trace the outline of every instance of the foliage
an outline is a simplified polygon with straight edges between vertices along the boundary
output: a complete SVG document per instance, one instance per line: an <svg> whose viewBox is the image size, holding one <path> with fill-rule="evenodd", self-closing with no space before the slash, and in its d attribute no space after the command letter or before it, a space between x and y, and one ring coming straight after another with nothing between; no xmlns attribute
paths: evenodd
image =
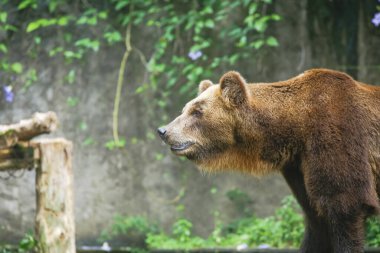
<svg viewBox="0 0 380 253"><path fill-rule="evenodd" d="M141 216L125 217L117 214L114 218L113 224L108 228L102 232L99 241L103 242L111 239L120 235L125 236L139 236L137 235L145 236L146 234L153 233L157 232L157 226L150 224L145 218Z"/></svg>
<svg viewBox="0 0 380 253"><path fill-rule="evenodd" d="M235 188L236 189L229 190L226 194L229 200L236 204L237 210L241 210L242 214L245 216L250 215L252 212L252 201L248 194L240 190Z"/></svg>
<svg viewBox="0 0 380 253"><path fill-rule="evenodd" d="M203 0L165 1L149 0L113 0L109 1L49 0L44 1L30 0L11 1L7 0L0 0L0 82L12 87L14 92L25 91L40 80L40 70L35 68L34 61L48 58L50 60L58 59L66 62L64 69L68 72L64 82L68 84L75 84L77 66L84 62L86 55L99 53L108 46L126 44L126 51L133 53L140 59L147 76L134 92L142 95L151 103L156 115L162 115L160 121L166 121L169 105L167 101L169 96L174 104L186 100L193 95L200 80L213 77L215 72L220 73L230 68L239 61L249 60L250 65L262 49L278 46L278 41L267 33L269 22L281 20L279 16L269 11L272 0L235 0L231 1ZM114 132L117 131L118 108L124 71L128 66L126 53L121 61L113 116L114 120ZM110 149L124 147L125 143L118 140L118 133L114 134L114 142L106 145ZM18 45L13 46L15 40L22 38L31 43L26 47L20 49ZM73 107L81 102L76 97L67 99L67 106ZM146 40L138 30L150 31L151 35ZM14 54L15 50L24 52L25 57L21 58ZM142 43L145 48L139 48ZM153 94L156 99L152 101Z"/></svg>
<svg viewBox="0 0 380 253"><path fill-rule="evenodd" d="M147 234L147 245L151 248L176 249L179 248L183 249L198 248L203 247L208 243L203 239L193 235L191 230L192 226L192 223L186 219L181 218L174 223L172 227L172 234L173 235L169 236L162 232L158 234Z"/></svg>
<svg viewBox="0 0 380 253"><path fill-rule="evenodd" d="M252 247L258 247L259 245L266 244L272 247L296 247L299 245L302 238L304 229L303 226L303 219L298 206L293 197L288 197L283 200L282 205L275 213L275 215L263 218L259 218L254 216L237 220L236 222L230 224L222 229L223 241L220 242L221 246L231 246L235 247L240 244L246 244Z"/></svg>
<svg viewBox="0 0 380 253"><path fill-rule="evenodd" d="M126 144L126 140L122 138L117 140L111 140L106 143L105 142L105 147L110 150L116 149L117 148L121 148L125 146Z"/></svg>
<svg viewBox="0 0 380 253"><path fill-rule="evenodd" d="M31 233L28 233L24 235L24 236L20 241L18 247L16 248L12 246L8 246L6 245L4 246L0 245L0 253L29 253L38 252L38 243L37 241Z"/></svg>
<svg viewBox="0 0 380 253"><path fill-rule="evenodd" d="M179 218L172 226L171 234L166 234L165 232L156 230L147 233L146 242L149 248L182 249L200 248L223 247L235 247L241 244L246 244L252 247L256 247L263 244L268 244L273 247L294 247L298 246L303 235L303 220L298 206L293 197L288 197L282 202L282 207L277 210L274 216L270 216L265 218L260 218L253 216L239 219L227 225L217 222L214 230L207 239L192 234L192 223L188 220L184 218ZM149 227L145 222L144 227ZM118 235L115 232L113 236ZM147 231L147 229L142 230Z"/></svg>
<svg viewBox="0 0 380 253"><path fill-rule="evenodd" d="M19 253L30 252L37 252L38 244L37 240L34 237L31 233L29 233L24 236L24 238L20 241L19 245L19 249L18 251Z"/></svg>
<svg viewBox="0 0 380 253"><path fill-rule="evenodd" d="M112 238L120 233L127 234L131 226L135 229L141 225L140 232L145 233L147 246L152 249L183 249L206 248L235 248L241 245L246 245L253 248L263 245L269 246L275 248L292 248L299 247L304 233L304 226L300 208L293 196L288 196L282 202L282 206L276 210L275 215L262 218L254 216L240 218L235 221L225 225L220 222L216 222L216 227L206 239L193 234L191 221L184 218L177 219L173 225L170 234L151 226L148 221L139 217L119 218L115 220L113 232L105 231L101 241ZM378 218L372 218L367 220L366 227L366 245L369 247L380 247L380 222Z"/></svg>
<svg viewBox="0 0 380 253"><path fill-rule="evenodd" d="M380 221L378 217L372 217L374 218L369 218L366 222L366 243L368 247L379 247L380 245Z"/></svg>

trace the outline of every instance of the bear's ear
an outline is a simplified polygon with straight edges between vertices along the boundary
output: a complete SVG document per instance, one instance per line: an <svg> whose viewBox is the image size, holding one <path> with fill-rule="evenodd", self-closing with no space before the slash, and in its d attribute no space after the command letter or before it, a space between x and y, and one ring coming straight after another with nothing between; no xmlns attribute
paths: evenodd
<svg viewBox="0 0 380 253"><path fill-rule="evenodd" d="M201 81L200 85L199 83L198 95L200 94L207 89L213 85L213 83L209 80L205 80Z"/></svg>
<svg viewBox="0 0 380 253"><path fill-rule="evenodd" d="M229 71L221 77L220 82L220 86L222 94L222 97L229 103L234 106L239 106L243 104L248 102L248 94L246 81L244 79L238 72L233 71Z"/></svg>

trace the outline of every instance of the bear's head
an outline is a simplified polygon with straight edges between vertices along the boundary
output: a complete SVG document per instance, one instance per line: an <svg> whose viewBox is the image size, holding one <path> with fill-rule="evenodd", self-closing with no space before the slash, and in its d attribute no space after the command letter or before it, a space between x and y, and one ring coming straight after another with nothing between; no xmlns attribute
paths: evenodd
<svg viewBox="0 0 380 253"><path fill-rule="evenodd" d="M186 104L179 116L166 126L159 128L158 133L164 142L169 145L173 153L179 156L184 156L196 163L200 168L208 171L212 171L224 169L235 169L252 172L253 166L252 162L256 160L255 166L257 166L257 159L255 159L254 148L251 140L255 138L251 123L248 127L247 112L251 110L252 104L247 84L240 74L234 71L230 71L221 77L219 84L214 84L208 80L202 81L199 86L198 96ZM254 174L263 174L259 173L254 172Z"/></svg>

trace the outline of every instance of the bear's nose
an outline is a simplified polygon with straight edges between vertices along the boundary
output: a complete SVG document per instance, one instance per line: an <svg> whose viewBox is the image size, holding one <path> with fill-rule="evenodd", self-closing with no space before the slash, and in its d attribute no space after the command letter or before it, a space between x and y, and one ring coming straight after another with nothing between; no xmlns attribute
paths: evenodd
<svg viewBox="0 0 380 253"><path fill-rule="evenodd" d="M161 127L157 129L157 131L159 135L163 140L166 133L166 129L162 127Z"/></svg>

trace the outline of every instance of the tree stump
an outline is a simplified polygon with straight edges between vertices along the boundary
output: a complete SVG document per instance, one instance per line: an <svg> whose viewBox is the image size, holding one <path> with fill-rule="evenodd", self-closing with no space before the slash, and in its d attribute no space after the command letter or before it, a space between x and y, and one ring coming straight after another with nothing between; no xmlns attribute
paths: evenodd
<svg viewBox="0 0 380 253"><path fill-rule="evenodd" d="M13 146L18 143L28 141L32 139L33 137L41 135L41 134L50 133L56 130L58 126L58 120L56 114L53 112L49 112L45 113L36 113L29 119L22 120L18 123L9 125L0 125L0 148L7 148Z"/></svg>
<svg viewBox="0 0 380 253"><path fill-rule="evenodd" d="M75 230L73 208L73 195L72 186L73 182L72 167L72 143L64 139L54 139L52 140L41 140L32 142L32 146L34 146L39 153L40 163L36 170L36 187L37 203L36 226L36 234L39 241L41 253L75 253Z"/></svg>
<svg viewBox="0 0 380 253"><path fill-rule="evenodd" d="M44 253L75 253L75 229L73 207L73 197L72 186L73 182L72 167L72 143L64 139L41 140L30 142L31 138L56 130L58 123L57 115L53 112L36 113L30 119L22 120L18 123L9 125L0 125L0 171L4 171L36 168L36 188L37 210L35 227L36 229L36 236L39 243L39 252Z"/></svg>

